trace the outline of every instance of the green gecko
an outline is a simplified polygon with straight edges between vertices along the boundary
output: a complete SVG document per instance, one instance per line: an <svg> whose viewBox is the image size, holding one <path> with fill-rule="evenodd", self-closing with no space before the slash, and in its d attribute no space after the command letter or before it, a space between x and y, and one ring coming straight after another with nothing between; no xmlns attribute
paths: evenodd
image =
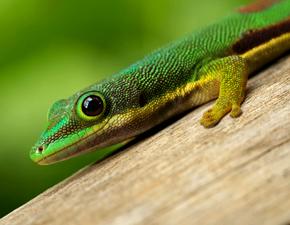
<svg viewBox="0 0 290 225"><path fill-rule="evenodd" d="M212 107L203 114L200 122L205 127L213 127L227 114L235 118L241 114L241 104L245 97L245 92L248 75L275 59L290 49L290 0L258 0L257 2L242 8L220 21L193 33L152 53L128 68L111 77L78 92L67 99L57 101L51 108L48 114L48 126L32 149L30 155L32 160L39 164L49 164L64 160L68 158L129 140L159 124L173 116L179 114L211 100L217 99Z"/></svg>

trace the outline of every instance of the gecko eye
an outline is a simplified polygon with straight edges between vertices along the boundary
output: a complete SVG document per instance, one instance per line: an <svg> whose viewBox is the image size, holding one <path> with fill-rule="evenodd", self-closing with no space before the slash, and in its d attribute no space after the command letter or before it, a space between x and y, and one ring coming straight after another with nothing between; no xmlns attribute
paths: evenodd
<svg viewBox="0 0 290 225"><path fill-rule="evenodd" d="M105 101L103 97L100 93L92 92L91 93L83 94L78 101L77 112L80 117L86 120L93 120L100 117L101 116L105 109Z"/></svg>
<svg viewBox="0 0 290 225"><path fill-rule="evenodd" d="M103 109L103 103L102 99L98 96L93 95L89 95L83 102L82 105L82 109L83 113L87 115L88 116L96 116L102 113Z"/></svg>

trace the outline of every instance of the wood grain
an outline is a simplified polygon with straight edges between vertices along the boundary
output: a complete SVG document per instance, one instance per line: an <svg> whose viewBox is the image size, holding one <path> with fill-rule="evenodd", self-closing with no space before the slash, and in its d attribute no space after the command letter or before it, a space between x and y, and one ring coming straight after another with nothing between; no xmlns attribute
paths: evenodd
<svg viewBox="0 0 290 225"><path fill-rule="evenodd" d="M203 111L208 108L209 104L194 110L166 128L100 163L89 166L61 183L53 187L26 204L0 220L0 224L14 225L83 224L87 225L94 224L123 224L127 225L136 224L152 225L159 224L173 225L202 224L231 225L235 224L246 225L256 224L271 225L285 225L290 223L290 57L286 57L250 80L248 87L248 95L243 107L244 114L238 119L227 117L216 127L212 129L205 129L199 125L198 121Z"/></svg>

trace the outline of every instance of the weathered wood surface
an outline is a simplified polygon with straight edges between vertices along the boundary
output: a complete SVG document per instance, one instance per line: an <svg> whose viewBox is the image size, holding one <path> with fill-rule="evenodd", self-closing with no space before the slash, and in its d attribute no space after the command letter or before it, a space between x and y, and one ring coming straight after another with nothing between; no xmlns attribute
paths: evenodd
<svg viewBox="0 0 290 225"><path fill-rule="evenodd" d="M198 121L202 113L209 105L198 108L163 130L108 159L100 163L88 167L42 194L2 219L0 224L14 225L80 224L84 225L109 224L142 224L147 225L156 224L177 225L200 224L233 225L237 224L246 225L254 224L285 225L290 223L290 57L287 57L253 78L249 83L248 96L243 106L244 115L237 119L227 117L216 127L212 129L205 129L199 125Z"/></svg>

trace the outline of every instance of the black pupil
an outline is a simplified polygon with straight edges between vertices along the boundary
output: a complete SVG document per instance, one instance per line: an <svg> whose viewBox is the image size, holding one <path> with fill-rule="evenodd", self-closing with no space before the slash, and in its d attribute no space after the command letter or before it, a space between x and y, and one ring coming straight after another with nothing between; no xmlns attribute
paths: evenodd
<svg viewBox="0 0 290 225"><path fill-rule="evenodd" d="M83 113L88 116L96 116L102 113L103 109L103 102L101 98L97 96L93 95L92 95L90 96L89 96L83 101L82 108Z"/></svg>

